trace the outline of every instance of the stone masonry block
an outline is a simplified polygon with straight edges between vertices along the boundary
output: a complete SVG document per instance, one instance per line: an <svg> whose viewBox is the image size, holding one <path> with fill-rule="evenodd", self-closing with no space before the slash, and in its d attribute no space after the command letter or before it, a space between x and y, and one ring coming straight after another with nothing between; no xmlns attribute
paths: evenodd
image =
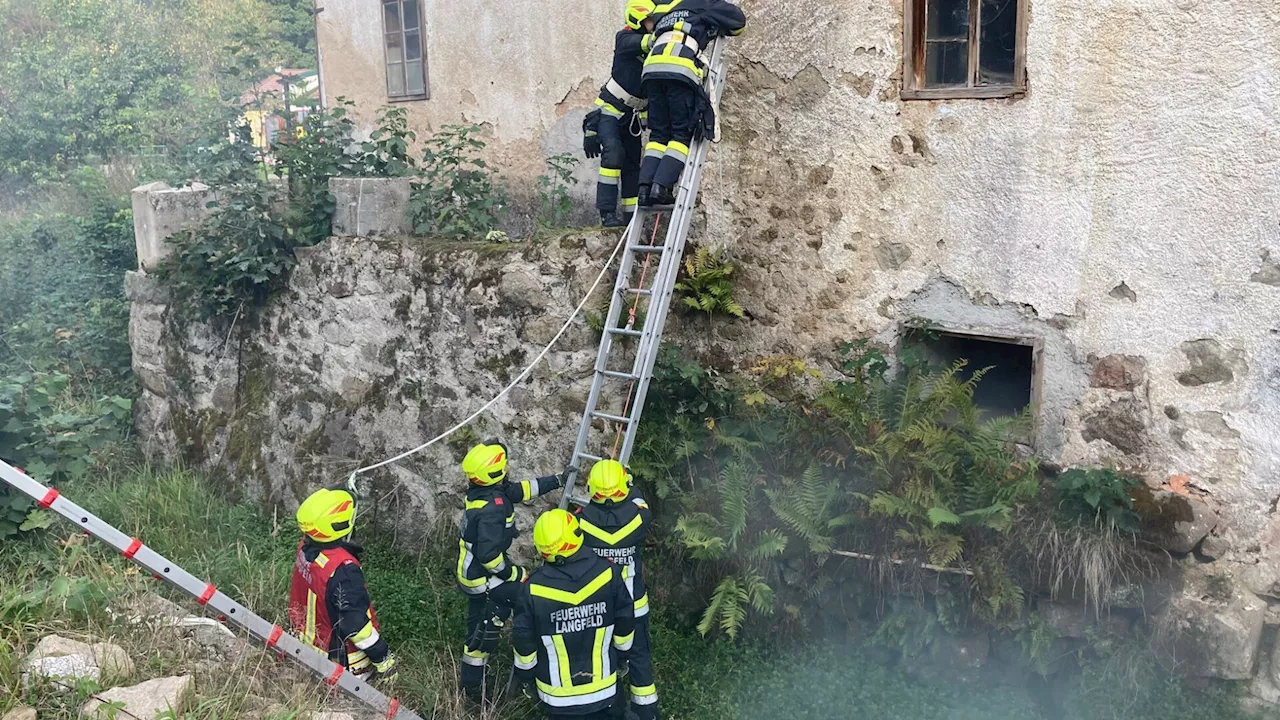
<svg viewBox="0 0 1280 720"><path fill-rule="evenodd" d="M341 237L379 237L411 235L412 229L409 212L410 178L332 178L329 185L331 193L335 196L336 204L332 227L333 235Z"/></svg>

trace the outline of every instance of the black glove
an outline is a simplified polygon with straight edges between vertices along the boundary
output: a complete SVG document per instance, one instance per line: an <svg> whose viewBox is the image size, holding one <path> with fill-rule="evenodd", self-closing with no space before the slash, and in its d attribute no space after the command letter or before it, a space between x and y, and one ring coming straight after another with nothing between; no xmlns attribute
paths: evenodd
<svg viewBox="0 0 1280 720"><path fill-rule="evenodd" d="M600 109L595 109L586 115L583 122L584 141L583 146L584 152L587 158L595 158L600 156L602 149L597 130L601 114Z"/></svg>

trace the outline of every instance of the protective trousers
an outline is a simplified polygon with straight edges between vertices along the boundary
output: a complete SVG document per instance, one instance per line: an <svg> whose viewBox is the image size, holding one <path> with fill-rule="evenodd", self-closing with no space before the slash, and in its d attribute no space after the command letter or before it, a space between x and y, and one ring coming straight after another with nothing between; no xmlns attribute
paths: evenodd
<svg viewBox="0 0 1280 720"><path fill-rule="evenodd" d="M520 583L508 583L496 586L485 595L468 596L467 638L473 637L481 625L491 619L490 611L504 624L510 617L521 587ZM487 662L494 648L468 649L464 640L460 681L462 688L479 692L483 687Z"/></svg>
<svg viewBox="0 0 1280 720"><path fill-rule="evenodd" d="M622 215L629 216L635 212L637 205L639 177L642 149L640 121L634 110L629 110L620 117L604 112L600 118L597 131L601 144L600 168L597 188L596 207L603 216L617 211L619 186L621 186Z"/></svg>
<svg viewBox="0 0 1280 720"><path fill-rule="evenodd" d="M645 83L649 98L649 118L650 138L646 147L640 175L640 185L658 185L674 190L678 183L687 159L697 120L701 97L699 91L685 82L674 80L653 80Z"/></svg>
<svg viewBox="0 0 1280 720"><path fill-rule="evenodd" d="M638 720L653 720L657 717L658 698L654 681L650 640L650 618L648 614L635 619L635 636L628 660L629 669L628 678L632 712L637 716Z"/></svg>

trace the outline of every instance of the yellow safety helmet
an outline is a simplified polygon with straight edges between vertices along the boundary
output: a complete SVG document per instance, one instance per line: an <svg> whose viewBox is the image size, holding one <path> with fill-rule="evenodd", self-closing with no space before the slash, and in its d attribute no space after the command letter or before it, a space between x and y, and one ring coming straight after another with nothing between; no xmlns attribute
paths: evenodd
<svg viewBox="0 0 1280 720"><path fill-rule="evenodd" d="M625 20L627 27L633 30L640 30L644 20L654 12L656 6L652 0L628 0L626 5Z"/></svg>
<svg viewBox="0 0 1280 720"><path fill-rule="evenodd" d="M355 510L355 501L351 493L344 490L322 489L312 494L302 503L297 512L296 517L300 530L307 536L321 543L334 542L352 533Z"/></svg>
<svg viewBox="0 0 1280 720"><path fill-rule="evenodd" d="M462 463L462 470L469 480L476 485L487 486L501 482L506 477L507 459L506 448L499 443L477 445L468 452Z"/></svg>
<svg viewBox="0 0 1280 720"><path fill-rule="evenodd" d="M596 462L590 472L588 479L588 487L592 495L591 499L595 502L603 502L607 500L620 500L625 498L629 491L631 477L622 464L616 460L607 459Z"/></svg>
<svg viewBox="0 0 1280 720"><path fill-rule="evenodd" d="M549 562L565 559L575 554L583 546L584 538L577 519L570 513L562 509L553 509L541 515L536 522L533 533L534 542L540 554Z"/></svg>

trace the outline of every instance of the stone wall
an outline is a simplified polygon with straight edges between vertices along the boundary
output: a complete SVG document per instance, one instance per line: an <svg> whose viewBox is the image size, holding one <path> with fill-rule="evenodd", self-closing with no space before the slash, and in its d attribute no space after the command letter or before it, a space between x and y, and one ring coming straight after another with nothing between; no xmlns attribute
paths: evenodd
<svg viewBox="0 0 1280 720"><path fill-rule="evenodd" d="M506 385L552 337L601 268L618 235L600 231L540 236L530 241L497 245L439 242L403 236L404 180L334 180L337 237L298 251L299 267L263 309L214 324L185 323L171 308L167 292L142 270L128 275L134 367L145 389L136 406L138 435L150 456L201 468L230 492L290 508L315 487L342 481L352 469L414 447L470 414ZM870 291L848 277L814 294L809 283L827 270L804 253L821 248L777 244L773 253L753 249L750 240L712 235L705 225L696 229L695 243L735 242L742 271L739 296L751 313L746 320L711 323L674 312L666 337L722 371L747 368L766 355L799 353L823 370L833 369L837 344L863 333L890 344L914 318L1002 337L1035 337L1043 360L1037 449L1050 463L1118 462L1146 476L1152 489L1140 498L1145 537L1176 554L1184 577L1167 607L1115 598L1116 604L1159 612L1163 653L1186 674L1228 678L1250 677L1262 661L1256 694L1280 700L1280 673L1271 678L1272 618L1280 618L1280 567L1265 540L1250 546L1246 529L1271 526L1270 510L1232 501L1272 483L1249 465L1273 451L1272 440L1255 441L1237 423L1265 413L1275 395L1262 390L1246 404L1232 394L1270 382L1269 354L1247 354L1220 341L1176 342L1169 347L1100 344L1087 313L1044 316L1032 306L973 292L945 273L935 272L882 297L873 318L861 318L840 295ZM588 387L599 336L580 319L528 379L464 434L370 476L376 505L409 537L450 516L465 485L456 465L470 442L495 435L509 444L517 475L556 472L568 458ZM899 255L886 253L886 278L913 272L889 267ZM158 210L169 206L150 197L156 188L135 196ZM160 217L158 227L178 227L173 218ZM1171 466L1185 472L1168 479Z"/></svg>
<svg viewBox="0 0 1280 720"><path fill-rule="evenodd" d="M1275 341L1280 293L1280 150L1271 119L1280 100L1280 7L1273 3L1040 0L1032 4L1027 43L1028 94L1013 100L906 101L901 98L902 4L845 0L742 0L751 26L730 44L728 86L721 109L722 141L710 155L695 241L731 247L738 257L751 346L818 357L840 340L865 334L890 344L914 315L956 330L1043 340L1038 449L1061 464L1118 464L1141 472L1154 487L1184 475L1192 492L1214 505L1221 519L1210 538L1216 554L1248 564L1280 565L1280 520L1272 512L1280 495L1280 362ZM623 3L572 3L573 32L531 30L544 9L536 3L424 3L432 99L403 104L419 133L462 120L484 124L492 156L515 186L525 188L546 155L577 148L578 123L608 71L608 46ZM385 99L380 23L375 5L361 0L330 0L317 20L326 98L353 97L366 128Z"/></svg>

